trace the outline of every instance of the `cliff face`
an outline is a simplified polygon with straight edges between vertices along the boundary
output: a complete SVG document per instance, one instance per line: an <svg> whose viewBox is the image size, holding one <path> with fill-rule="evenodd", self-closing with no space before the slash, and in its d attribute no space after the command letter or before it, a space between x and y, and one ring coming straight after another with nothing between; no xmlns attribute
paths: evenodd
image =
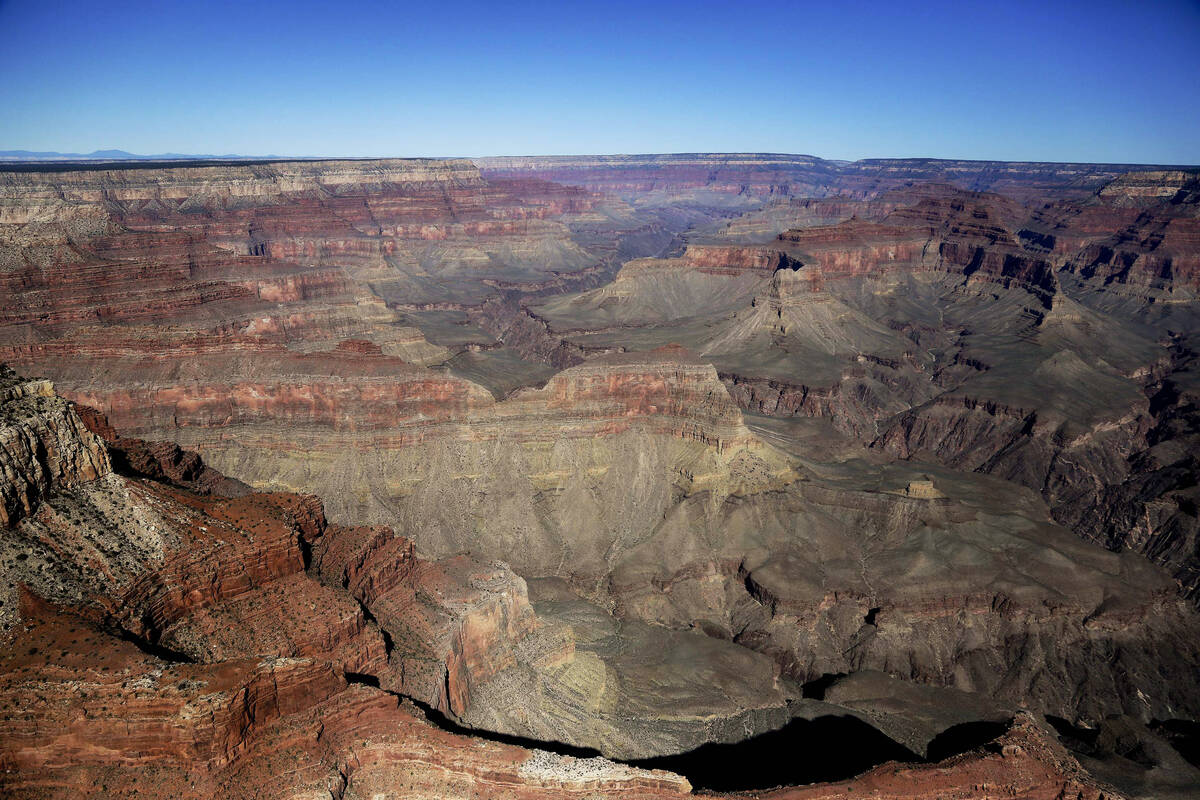
<svg viewBox="0 0 1200 800"><path fill-rule="evenodd" d="M800 260L817 265L829 277L869 276L880 277L891 271L950 271L971 280L988 280L1008 285L1017 284L1035 292L1053 292L1054 282L1051 265L1043 258L1023 251L1013 229L1019 226L1023 210L1015 203L998 195L958 192L939 197L919 199L915 204L893 210L876 223L843 222L836 226L797 229L781 233L778 240L796 251Z"/></svg>
<svg viewBox="0 0 1200 800"><path fill-rule="evenodd" d="M629 253L655 252L670 239L672 223L578 188L532 179L484 181L469 161L388 161L284 163L202 167L0 173L0 327L0 359L56 380L76 397L119 389L134 398L152 381L143 379L145 361L157 362L172 378L153 382L155 392L179 383L226 387L240 371L251 392L291 377L296 361L328 362L363 363L358 376L366 380L400 364L461 366L454 356L475 347L484 371L506 386L526 384L543 369L498 340L512 324L510 311L493 320L480 310L487 300L596 284ZM347 373L323 390L332 406L385 407L389 389L355 384ZM121 431L161 436L163 428L131 427L116 404L104 404ZM224 416L231 404L215 397L197 400L194 414ZM433 397L448 389L441 375L415 390ZM497 333L488 333L466 320L468 310ZM229 358L254 364L227 370Z"/></svg>
<svg viewBox="0 0 1200 800"><path fill-rule="evenodd" d="M894 457L935 462L1004 477L1042 492L1056 518L1092 541L1136 550L1171 567L1189 595L1196 592L1187 460L1177 448L1189 431L1194 316L1194 243L1188 231L1197 218L1192 172L1130 173L1089 198L1025 207L1001 195L962 191L946 185L900 187L872 201L834 200L776 203L723 226L710 226L677 258L630 261L612 284L580 294L541 301L532 308L567 344L579 347L639 347L678 340L714 362L735 401L748 412L816 417L848 436ZM800 222L771 240L746 241L746 230ZM775 271L754 269L774 258ZM825 215L846 217L830 226Z"/></svg>
<svg viewBox="0 0 1200 800"><path fill-rule="evenodd" d="M689 792L684 778L497 744L488 731L635 759L670 757L701 787L706 747L767 746L807 729L835 750L838 729L873 756L821 779L849 777L893 757L913 759L841 784L785 790L780 796L991 796L1097 795L1102 791L1051 740L1058 737L1136 794L1196 778L1163 734L1200 715L1200 621L1178 589L1195 594L1195 186L1191 172L1166 170L1109 180L1121 167L917 162L838 164L798 156L696 156L463 161L331 162L5 174L0 194L0 357L49 377L78 410L54 396L49 384L4 377L0 555L6 696L2 775L23 793L239 794L247 787L289 796L405 791L414 796L677 796ZM1053 720L1057 733L1023 717L990 749L933 765L967 724L993 733L1020 708ZM904 688L857 696L864 674Z"/></svg>
<svg viewBox="0 0 1200 800"><path fill-rule="evenodd" d="M5 413L0 423L0 468L4 479L0 484L0 525L11 526L30 513L51 492L72 487L98 478L110 471L107 452L96 436L84 429L81 422L56 402L52 384L46 380L23 381L6 368L0 375L0 405Z"/></svg>
<svg viewBox="0 0 1200 800"><path fill-rule="evenodd" d="M566 797L677 798L692 797L687 780L667 772L638 769L598 759L581 759L470 738L436 729L412 705L366 686L349 684L325 666L301 658L206 665L178 665L155 660L64 615L41 610L20 642L22 655L5 657L3 678L6 697L27 701L28 712L4 720L3 783L10 792L29 797L208 797L218 794L234 797L372 796L400 790L408 797L562 798ZM1061 796L1062 791L1083 798L1110 797L1035 726L1023 722L996 744L1003 754L981 751L932 768L883 767L853 782L777 791L771 797L851 797L863 789L893 798L934 798L951 792L964 797L991 797L993 791L1033 798ZM40 655L48 649L64 654L52 669ZM66 708L85 709L87 713L70 715Z"/></svg>
<svg viewBox="0 0 1200 800"><path fill-rule="evenodd" d="M1045 711L1072 716L1139 712L1138 688L1160 714L1196 703L1187 682L1172 683L1166 664L1189 664L1199 656L1172 640L1196 621L1177 604L1167 583L1147 566L1093 552L1047 522L1027 498L1004 508L976 500L969 484L945 503L849 489L806 478L805 470L751 433L712 368L679 349L597 358L500 403L478 392L478 404L368 404L391 414L346 425L303 396L292 396L285 452L281 457L278 412L257 402L226 416L196 415L175 436L211 442L213 427L236 430L205 453L245 477L270 469L273 481L320 484L341 518L357 513L398 524L426 554L444 557L468 549L479 559L503 559L525 577L566 577L590 598L636 620L711 631L767 656L796 682L866 667L1039 704ZM519 582L482 572L466 581L496 586L482 606L429 610L396 581L408 556L380 555L397 573L390 576L354 566L400 546L381 534L326 559L323 544L314 549L326 583L347 588L396 640L430 641L430 635L407 632L415 616L443 620L416 629L447 631L439 647L414 646L381 682L469 720L469 688L518 667L522 659L487 641L510 642L535 633ZM124 604L143 611L145 630L170 631L174 641L186 641L158 588L148 587L144 600ZM246 560L272 570L299 570L297 549L257 539ZM571 651L544 628L538 633L548 655L527 663L527 681ZM781 284L762 313L790 325L791 290ZM1140 644L1116 669L1101 655L1126 637ZM170 573L207 575L204 559L193 553ZM1031 645L1051 639L1071 643L1072 658ZM619 729L580 744L622 742ZM1065 549L1073 572L1052 565ZM516 729L541 732L543 723L525 720ZM362 486L378 487L361 502L352 492ZM1024 553L1016 568L1001 553ZM412 574L439 581L434 572L412 568ZM222 576L222 587L247 579ZM488 657L468 656L471 643ZM1119 613L1107 598L1122 597ZM252 396L271 396L262 386Z"/></svg>
<svg viewBox="0 0 1200 800"><path fill-rule="evenodd" d="M821 195L837 175L835 164L812 156L769 154L675 154L667 155L529 157L481 158L475 162L488 178L534 177L615 195L640 204L662 203L667 204L683 199L737 207L748 207L755 198L792 194Z"/></svg>
<svg viewBox="0 0 1200 800"><path fill-rule="evenodd" d="M485 177L534 177L619 195L637 203L666 203L684 198L746 207L747 199L777 196L820 197L833 193L861 199L870 198L912 182L941 182L976 191L997 191L1023 199L1054 197L1085 197L1120 175L1141 168L1136 165L1003 162L926 159L866 159L854 162L834 162L811 156L778 154L700 154L527 157L506 157L475 159Z"/></svg>
<svg viewBox="0 0 1200 800"><path fill-rule="evenodd" d="M688 783L677 776L622 767L605 761L595 764L447 733L429 724L417 708L376 689L347 682L341 671L324 662L303 658L240 659L211 664L172 663L156 659L69 616L49 610L37 610L19 639L20 652L5 657L3 678L5 697L19 702L23 710L5 713L2 784L11 792L30 797L209 797L215 794L236 797L356 796L403 787L407 796L566 797L576 796L679 797L688 795Z"/></svg>
<svg viewBox="0 0 1200 800"><path fill-rule="evenodd" d="M0 174L0 259L5 289L14 295L0 322L12 325L151 319L197 311L215 302L248 314L268 303L324 300L339 305L377 293L388 299L401 290L407 302L420 302L420 284L435 290L436 300L477 297L488 290L481 281L576 271L604 261L606 244L597 241L594 252L580 247L561 220L586 221L598 199L580 190L533 181L490 184L466 161L374 161L370 162L312 162L240 166ZM71 264L71 270L56 270L56 264Z"/></svg>
<svg viewBox="0 0 1200 800"><path fill-rule="evenodd" d="M329 380L330 361L304 356L262 366L280 378L220 384L171 384L177 366L168 362L141 373L144 390L73 394L77 401L100 408L118 428L142 435L169 435L186 446L197 446L215 466L252 484L321 490L338 521L361 520L400 525L429 553L443 555L469 549L488 558L504 558L529 575L552 575L567 551L580 570L602 575L607 561L626 548L624 531L641 530L673 503L672 492L713 492L718 495L790 481L788 465L749 435L712 367L675 348L659 352L598 360L561 372L540 389L526 389L499 403L477 385L377 357L339 356L332 364L340 379ZM643 491L631 495L618 489L630 479L623 466L629 457L642 460ZM224 359L229 376L255 376L261 362L256 354L243 361ZM609 498L625 507L622 516L600 512ZM587 531L563 537L568 529L579 526Z"/></svg>
<svg viewBox="0 0 1200 800"><path fill-rule="evenodd" d="M512 677L517 667L544 671L553 687L557 668L603 651L574 650L570 626L529 649L548 624L530 605L524 582L502 566L486 567L462 556L436 565L416 558L410 543L384 528L345 528L328 524L316 498L283 494L200 495L170 481L165 467L148 480L102 470L86 475L72 471L73 454L87 448L105 465L105 446L46 384L12 379L2 408L27 414L13 425L28 433L66 419L60 448L43 453L43 469L61 478L19 520L0 529L5 585L18 588L4 597L5 656L0 661L0 785L22 797L157 797L358 795L402 788L409 797L689 797L691 785L679 775L484 741L438 729L414 705L383 689L418 698L454 716L507 697L497 710L513 706ZM829 786L824 796L843 797L867 786L911 798L957 786L972 797L981 776L994 776L1009 786L1093 792L1096 786L1031 723L1019 723L1002 741L1008 761L1000 765L984 752L958 757L930 784L917 772L876 771L856 782ZM145 464L146 443L117 439L118 462ZM622 683L641 679L618 659L610 663ZM631 661L641 664L662 641L658 632ZM744 681L754 670L744 657L729 679ZM712 660L715 640L693 634L694 639ZM579 379L559 396L595 391ZM662 726L665 717L651 711L646 723ZM106 421L90 413L93 426L108 432ZM31 394L43 408L28 409Z"/></svg>
<svg viewBox="0 0 1200 800"><path fill-rule="evenodd" d="M193 455L128 438L115 438L113 461L127 471L52 486L52 491L0 537L0 557L9 589L1 606L6 637L20 636L48 600L174 663L218 665L266 658L312 661L336 687L341 675L414 699L448 717L480 727L550 740L559 738L621 756L649 756L689 749L707 741L717 720L747 736L783 723L790 694L778 687L771 659L696 635L704 657L694 664L683 658L671 673L649 668L660 639L647 631L626 637L619 655L592 647L566 618L534 611L524 581L503 564L459 556L433 563L416 557L412 543L389 529L329 525L320 502L311 496L252 492L217 477ZM86 441L107 452L67 403L49 393L44 396L46 419L69 419L68 445ZM179 757L228 734L171 725L183 743L163 746L162 758ZM618 704L607 710L590 708L586 694L593 686ZM47 468L58 475L73 449L69 447L46 454ZM717 669L729 682L709 688L700 677ZM84 416L100 431L112 431L104 417L88 411ZM618 710L634 696L646 711L632 715ZM610 619L605 611L582 603L583 613ZM45 420L30 417L19 424L35 431ZM192 463L192 471L174 479L179 463ZM236 694L261 691L255 684L231 690ZM571 731L558 730L565 720L575 720ZM665 689L671 705L653 693Z"/></svg>

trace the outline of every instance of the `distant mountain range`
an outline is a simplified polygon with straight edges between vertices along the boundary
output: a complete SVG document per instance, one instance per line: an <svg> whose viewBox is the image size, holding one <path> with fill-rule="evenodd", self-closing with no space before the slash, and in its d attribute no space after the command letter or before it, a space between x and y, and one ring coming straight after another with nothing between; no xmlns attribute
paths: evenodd
<svg viewBox="0 0 1200 800"><path fill-rule="evenodd" d="M95 150L86 154L49 151L7 150L0 150L0 160L15 161L103 160L197 160L220 159L270 159L279 157L274 155L260 156L246 156L235 154L194 154L166 153L147 155L136 154L117 149Z"/></svg>

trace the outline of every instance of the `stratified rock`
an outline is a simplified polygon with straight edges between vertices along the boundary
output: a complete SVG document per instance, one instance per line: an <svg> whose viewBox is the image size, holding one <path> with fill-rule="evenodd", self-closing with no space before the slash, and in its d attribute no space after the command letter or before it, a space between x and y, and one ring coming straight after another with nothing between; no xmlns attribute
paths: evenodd
<svg viewBox="0 0 1200 800"><path fill-rule="evenodd" d="M27 602L26 625L0 664L0 693L5 703L0 719L0 784L15 797L254 797L369 796L378 791L404 791L406 797L533 797L614 796L641 798L687 796L690 787L684 779L668 773L633 769L599 759L590 762L475 740L437 730L412 706L369 686L349 685L336 665L305 658L233 659L207 665L163 661L104 634L78 618Z"/></svg>
<svg viewBox="0 0 1200 800"><path fill-rule="evenodd" d="M318 501L293 495L203 496L156 481L130 479L110 472L76 486L60 485L2 538L6 551L27 557L0 559L8 586L21 585L5 626L6 654L0 664L0 784L16 796L153 797L353 795L401 789L409 796L566 796L677 797L689 794L689 783L677 775L475 741L431 727L413 707L368 684L395 682L403 689L425 688L419 660L437 661L446 691L437 701L453 715L467 714L521 661L544 669L573 660L571 647L533 653L521 646L539 627L521 581L503 567L484 569L461 557L435 566L413 558L411 545L384 529L343 529L327 524ZM1030 759L1009 764L1008 787L1093 787L1071 762L1019 727L999 743L1006 758L1032 753ZM924 786L978 796L978 776L993 769L989 755L973 754L953 761ZM550 593L559 614L595 642L595 621L583 624L579 614L596 616L559 588ZM909 786L894 767L869 773L859 784L830 787L838 797L864 787ZM45 414L71 420L75 439L92 437L65 401L44 395ZM707 669L719 647L686 648L685 636L674 635L669 649ZM621 661L590 642L582 647L623 682ZM305 551L311 551L314 571L335 585L324 587L304 572ZM670 718L647 708L648 731ZM379 629L406 633L388 644ZM338 591L338 583L355 593L358 605ZM571 391L587 396L586 380ZM646 642L661 650L661 635ZM616 643L625 651L637 637Z"/></svg>
<svg viewBox="0 0 1200 800"><path fill-rule="evenodd" d="M770 658L696 633L671 633L674 650L692 653L669 669L651 666L661 655L661 636L635 624L617 647L596 645L595 626L620 624L593 606L584 626L577 612L542 617L531 607L525 582L505 565L459 556L432 563L416 557L412 543L387 529L328 525L321 503L311 496L239 491L232 498L210 490L228 488L225 479L190 453L135 440L117 439L122 471L79 486L63 486L0 541L0 558L12 597L5 605L6 632L20 629L17 596L21 585L155 651L191 663L214 664L237 659L306 658L330 663L354 678L412 698L449 717L477 727L588 747L629 758L685 751L712 740L741 738L784 725L799 687L782 684ZM77 423L73 408L51 394L44 405ZM90 425L109 431L103 418L90 411Z"/></svg>
<svg viewBox="0 0 1200 800"><path fill-rule="evenodd" d="M0 367L0 508L0 526L10 527L32 512L45 497L55 490L69 488L105 475L110 470L107 452L98 438L85 429L79 419L55 397L52 384L45 380L24 381L5 367Z"/></svg>
<svg viewBox="0 0 1200 800"><path fill-rule="evenodd" d="M503 157L476 159L486 178L535 177L613 194L641 204L749 205L748 199L778 196L819 197L833 193L866 198L915 181L951 183L961 188L1000 191L1025 198L1086 196L1123 173L1146 168L1135 165L1008 162L937 159L863 159L852 163L830 161L807 155L744 153L700 153L692 154Z"/></svg>

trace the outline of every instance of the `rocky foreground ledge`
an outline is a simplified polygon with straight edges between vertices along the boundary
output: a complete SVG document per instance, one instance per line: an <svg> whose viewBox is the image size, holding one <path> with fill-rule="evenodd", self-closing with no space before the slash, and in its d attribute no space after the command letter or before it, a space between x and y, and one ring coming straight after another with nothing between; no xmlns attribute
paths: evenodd
<svg viewBox="0 0 1200 800"><path fill-rule="evenodd" d="M691 784L679 775L469 735L444 720L459 716L491 675L530 655L520 647L546 626L530 608L523 581L502 565L483 565L464 558L425 563L391 529L332 526L316 498L284 493L252 493L175 447L117 438L94 413L83 418L44 381L24 381L6 371L1 399L6 515L0 531L0 639L0 785L9 797L534 798L661 798L690 796ZM853 780L766 792L773 798L992 798L1110 798L1031 716L1018 716L1004 735L979 749L932 764L885 764ZM572 658L570 641L539 655L547 661ZM89 426L114 440L108 446Z"/></svg>

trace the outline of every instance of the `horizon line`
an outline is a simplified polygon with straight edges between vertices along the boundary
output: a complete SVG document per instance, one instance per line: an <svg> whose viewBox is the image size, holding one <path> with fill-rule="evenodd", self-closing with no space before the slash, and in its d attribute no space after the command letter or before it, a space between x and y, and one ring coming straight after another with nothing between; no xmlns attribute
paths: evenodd
<svg viewBox="0 0 1200 800"><path fill-rule="evenodd" d="M829 158L806 153L759 151L673 151L629 153L536 153L480 155L421 155L407 156L385 155L353 156L323 155L290 155L190 154L168 152L159 154L138 154L111 147L83 153L13 149L0 149L0 165L133 164L148 162L168 164L228 162L232 161L266 163L309 161L453 160L464 160L602 158L733 156L777 157L810 159L833 164L852 164L865 162L902 161L1025 164L1038 165L1067 165L1164 167L1185 169L1200 168L1200 163L1174 163L1135 161L1078 161L989 158L962 158L935 156L871 156L854 159ZM102 156L97 153L119 153L123 155Z"/></svg>

